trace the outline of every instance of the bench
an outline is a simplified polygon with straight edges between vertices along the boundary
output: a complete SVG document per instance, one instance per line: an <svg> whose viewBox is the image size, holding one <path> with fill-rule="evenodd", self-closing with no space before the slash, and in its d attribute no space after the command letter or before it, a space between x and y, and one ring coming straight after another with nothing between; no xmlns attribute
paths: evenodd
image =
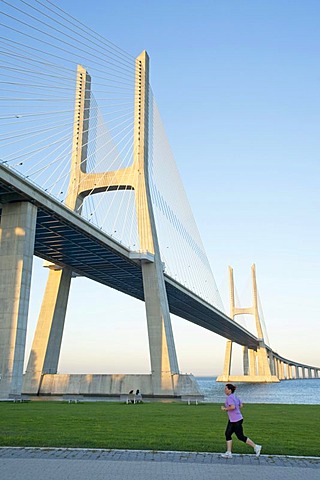
<svg viewBox="0 0 320 480"><path fill-rule="evenodd" d="M63 395L63 400L67 401L69 404L74 403L80 403L78 402L83 401L83 396L79 395Z"/></svg>
<svg viewBox="0 0 320 480"><path fill-rule="evenodd" d="M9 394L8 398L4 398L0 399L0 402L8 402L19 403L31 401L26 397L22 397L22 395Z"/></svg>
<svg viewBox="0 0 320 480"><path fill-rule="evenodd" d="M28 397L22 396L23 395L10 394L9 397L9 401L13 401L15 403L19 403L26 402L30 401Z"/></svg>
<svg viewBox="0 0 320 480"><path fill-rule="evenodd" d="M193 403L195 403L197 405L202 402L203 398L202 396L181 396L181 401L183 402L187 402L189 406L190 405Z"/></svg>

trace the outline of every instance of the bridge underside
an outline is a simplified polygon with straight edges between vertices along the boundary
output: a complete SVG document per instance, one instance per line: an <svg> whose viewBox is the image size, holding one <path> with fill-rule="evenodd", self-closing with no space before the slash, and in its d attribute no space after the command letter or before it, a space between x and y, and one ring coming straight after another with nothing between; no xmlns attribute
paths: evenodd
<svg viewBox="0 0 320 480"><path fill-rule="evenodd" d="M2 204L14 202L28 201L36 205L38 210L37 215L34 254L58 265L71 267L76 274L86 277L143 301L144 297L141 265L141 261L147 261L145 256L134 255L128 250L94 226L50 197L0 165L0 209ZM259 341L250 333L234 322L228 317L175 281L165 276L165 282L168 298L170 312L235 342L256 350Z"/></svg>
<svg viewBox="0 0 320 480"><path fill-rule="evenodd" d="M30 252L32 259L32 253L55 264L68 268L78 274L86 277L144 301L142 270L142 262L153 262L152 255L132 252L76 214L5 167L0 166L0 222L4 204L16 205L25 210L29 208L35 213L34 244ZM259 348L259 340L221 312L169 277L164 277L170 312L206 329L225 337L254 351ZM45 374L43 380L43 394L48 386L52 389L56 388L58 393L71 393L68 388L72 386L73 393L88 394L92 392L86 392L87 384L83 388L82 381L71 376L62 379L59 375ZM178 373L172 375L171 381L178 395L187 387L189 391L196 391L192 378ZM291 363L276 356L273 370L277 378L293 378ZM95 379L92 386L98 382L106 388L106 382L110 381L110 395L113 391L114 379ZM128 376L118 384L127 387L127 382L132 382L132 378ZM308 376L312 376L312 367L302 366L308 369ZM318 378L319 370L314 368L314 376ZM288 365L286 375L283 371L283 364ZM298 378L298 365L295 365L296 370L295 374ZM303 367L302 376L306 375ZM145 391L149 392L146 383ZM139 377L139 385L143 379Z"/></svg>

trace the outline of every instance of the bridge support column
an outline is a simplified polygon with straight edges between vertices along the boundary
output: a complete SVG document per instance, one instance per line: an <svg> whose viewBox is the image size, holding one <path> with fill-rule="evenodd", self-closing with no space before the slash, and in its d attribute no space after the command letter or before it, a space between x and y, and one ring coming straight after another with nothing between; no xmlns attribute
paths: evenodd
<svg viewBox="0 0 320 480"><path fill-rule="evenodd" d="M244 346L246 347L243 347L243 371L244 375L249 375L249 362L248 347Z"/></svg>
<svg viewBox="0 0 320 480"><path fill-rule="evenodd" d="M275 360L273 353L269 352L269 360L270 370L272 375L277 375L276 371L276 367Z"/></svg>
<svg viewBox="0 0 320 480"><path fill-rule="evenodd" d="M262 341L259 346L257 351L258 367L258 375L261 376L271 376L271 372L269 364L267 351L264 342Z"/></svg>
<svg viewBox="0 0 320 480"><path fill-rule="evenodd" d="M0 235L0 262L1 266L0 273L0 367L0 397L7 398L11 395L20 395L22 388L23 370L30 290L36 224L37 208L31 203L23 202L3 205L2 209Z"/></svg>
<svg viewBox="0 0 320 480"><path fill-rule="evenodd" d="M232 350L232 346L233 342L231 340L227 340L225 354L224 366L223 371L223 377L224 377L228 378L231 372L231 366Z"/></svg>
<svg viewBox="0 0 320 480"><path fill-rule="evenodd" d="M284 379L284 370L283 363L280 359L279 362L279 379L282 380Z"/></svg>
<svg viewBox="0 0 320 480"><path fill-rule="evenodd" d="M72 273L70 269L65 268L63 269L50 269L49 276L39 317L30 354L26 372L24 376L23 389L23 393L37 395L39 391L43 374L53 374L57 373L59 359L65 319L69 294Z"/></svg>
<svg viewBox="0 0 320 480"><path fill-rule="evenodd" d="M155 395L164 394L172 394L174 387L172 375L179 373L178 364L175 348L169 310L164 283L157 271L157 266L152 263L144 263L142 267L146 312L147 320L149 344L152 378L153 389Z"/></svg>
<svg viewBox="0 0 320 480"><path fill-rule="evenodd" d="M288 374L287 363L285 363L283 364L284 368L284 379L288 380L286 379L288 379Z"/></svg>
<svg viewBox="0 0 320 480"><path fill-rule="evenodd" d="M256 357L256 351L252 350L254 349L249 349L249 376L255 376L257 375L256 362L257 364Z"/></svg>

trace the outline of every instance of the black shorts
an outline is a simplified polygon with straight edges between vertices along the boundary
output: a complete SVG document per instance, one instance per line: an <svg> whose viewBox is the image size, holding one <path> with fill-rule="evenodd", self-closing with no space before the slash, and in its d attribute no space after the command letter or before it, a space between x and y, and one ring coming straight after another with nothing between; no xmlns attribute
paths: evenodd
<svg viewBox="0 0 320 480"><path fill-rule="evenodd" d="M235 433L238 439L243 442L246 443L248 437L245 436L243 432L243 428L242 423L243 423L243 419L240 420L236 422L230 422L229 420L226 428L225 435L227 441L232 440L232 434Z"/></svg>

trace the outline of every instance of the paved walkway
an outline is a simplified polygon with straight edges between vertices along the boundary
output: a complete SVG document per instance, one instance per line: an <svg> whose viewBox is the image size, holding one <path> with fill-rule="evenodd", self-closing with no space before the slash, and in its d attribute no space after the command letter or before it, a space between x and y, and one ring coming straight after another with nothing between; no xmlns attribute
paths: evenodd
<svg viewBox="0 0 320 480"><path fill-rule="evenodd" d="M92 480L130 480L135 477L141 480L230 480L233 476L239 480L302 480L320 480L320 457L294 457L261 455L258 459L252 455L234 455L232 459L222 459L218 454L210 453L141 451L85 449L21 448L0 447L0 478L8 480Z"/></svg>

